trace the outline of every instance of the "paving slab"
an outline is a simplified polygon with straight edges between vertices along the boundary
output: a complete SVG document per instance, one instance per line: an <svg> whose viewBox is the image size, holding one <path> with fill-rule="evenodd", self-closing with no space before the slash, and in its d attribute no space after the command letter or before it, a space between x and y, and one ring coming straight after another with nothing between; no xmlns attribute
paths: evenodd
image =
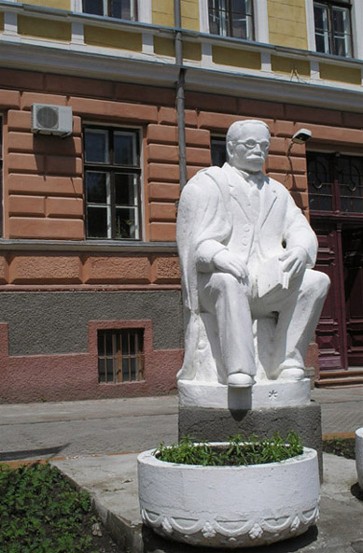
<svg viewBox="0 0 363 553"><path fill-rule="evenodd" d="M103 522L120 547L120 552L137 553L197 553L204 552L225 553L226 549L197 548L167 541L157 536L150 530L142 526L139 510L138 497L136 454L81 457L52 462L56 467L79 487L86 490L91 494L95 506ZM321 513L319 523L304 535L294 539L265 547L242 549L243 553L289 553L300 551L304 553L320 552L329 553L363 553L363 495L358 489L355 461L324 453L324 482L321 489Z"/></svg>

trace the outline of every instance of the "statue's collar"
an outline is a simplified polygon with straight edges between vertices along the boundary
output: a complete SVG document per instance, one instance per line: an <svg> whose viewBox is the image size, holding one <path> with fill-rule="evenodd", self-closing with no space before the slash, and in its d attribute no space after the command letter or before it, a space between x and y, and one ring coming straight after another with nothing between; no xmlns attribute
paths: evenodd
<svg viewBox="0 0 363 553"><path fill-rule="evenodd" d="M254 185L261 189L263 185L264 185L266 181L266 177L264 173L262 172L252 173L248 173L233 166L230 166L232 169L234 171L245 180L248 184L252 186Z"/></svg>

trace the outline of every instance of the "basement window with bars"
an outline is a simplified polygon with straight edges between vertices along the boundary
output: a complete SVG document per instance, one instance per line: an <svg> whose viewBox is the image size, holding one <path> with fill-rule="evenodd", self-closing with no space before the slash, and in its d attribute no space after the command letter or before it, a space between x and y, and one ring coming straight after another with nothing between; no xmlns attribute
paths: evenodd
<svg viewBox="0 0 363 553"><path fill-rule="evenodd" d="M351 22L350 3L348 0L344 0L333 2L329 0L314 1L315 38L317 52L335 55L345 57L352 57L352 41Z"/></svg>
<svg viewBox="0 0 363 553"><path fill-rule="evenodd" d="M131 240L139 240L141 236L141 207L140 184L141 171L140 162L140 135L138 130L125 128L111 128L87 126L84 130L84 139L86 214L86 235L88 239Z"/></svg>
<svg viewBox="0 0 363 553"><path fill-rule="evenodd" d="M144 329L108 329L106 330L98 330L98 370L100 383L118 383L142 380L144 368Z"/></svg>
<svg viewBox="0 0 363 553"><path fill-rule="evenodd" d="M123 19L131 21L137 21L137 0L83 0L82 5L83 13L87 13L95 15L106 16L119 19Z"/></svg>
<svg viewBox="0 0 363 553"><path fill-rule="evenodd" d="M253 0L208 0L209 26L210 33L221 36L252 40L254 39L253 18Z"/></svg>

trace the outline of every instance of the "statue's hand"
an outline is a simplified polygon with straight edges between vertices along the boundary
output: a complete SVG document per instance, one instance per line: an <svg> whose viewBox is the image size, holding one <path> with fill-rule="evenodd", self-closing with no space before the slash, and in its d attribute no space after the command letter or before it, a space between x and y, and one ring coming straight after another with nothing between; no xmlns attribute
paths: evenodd
<svg viewBox="0 0 363 553"><path fill-rule="evenodd" d="M223 272L232 274L234 276L238 279L245 278L247 275L247 268L245 262L241 256L225 249L220 251L214 256L213 261L216 268L217 269Z"/></svg>
<svg viewBox="0 0 363 553"><path fill-rule="evenodd" d="M307 261L307 253L304 248L298 246L284 252L279 258L282 263L282 271L289 274L289 278L293 278L299 275L303 271L305 270Z"/></svg>

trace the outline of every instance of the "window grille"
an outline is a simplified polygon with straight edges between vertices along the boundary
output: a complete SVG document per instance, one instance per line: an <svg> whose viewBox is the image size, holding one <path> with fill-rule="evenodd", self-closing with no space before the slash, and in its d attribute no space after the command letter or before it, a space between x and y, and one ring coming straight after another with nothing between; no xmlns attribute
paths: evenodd
<svg viewBox="0 0 363 553"><path fill-rule="evenodd" d="M86 207L86 235L88 239L137 240L141 238L141 213L140 180L141 175L139 145L139 131L132 129L123 129L119 128L109 129L102 127L87 127L84 132L85 183Z"/></svg>
<svg viewBox="0 0 363 553"><path fill-rule="evenodd" d="M314 3L315 36L316 46L316 50L319 52L345 57L352 57L352 43L351 22L350 7L348 2L331 2L327 0L322 0Z"/></svg>
<svg viewBox="0 0 363 553"><path fill-rule="evenodd" d="M209 29L210 33L222 36L231 37L250 40L254 40L253 23L253 0L208 0L209 24Z"/></svg>
<svg viewBox="0 0 363 553"><path fill-rule="evenodd" d="M83 0L83 12L86 13L103 16L107 16L115 18L129 20L133 21L137 20L137 0Z"/></svg>
<svg viewBox="0 0 363 553"><path fill-rule="evenodd" d="M309 193L309 206L311 211L319 211L339 213L349 213L363 216L363 157L353 156L325 154L309 152L307 155L308 175Z"/></svg>
<svg viewBox="0 0 363 553"><path fill-rule="evenodd" d="M108 383L117 383L142 380L144 368L144 349L143 345L144 339L144 333L143 329L109 329L98 331L98 364L99 382Z"/></svg>

